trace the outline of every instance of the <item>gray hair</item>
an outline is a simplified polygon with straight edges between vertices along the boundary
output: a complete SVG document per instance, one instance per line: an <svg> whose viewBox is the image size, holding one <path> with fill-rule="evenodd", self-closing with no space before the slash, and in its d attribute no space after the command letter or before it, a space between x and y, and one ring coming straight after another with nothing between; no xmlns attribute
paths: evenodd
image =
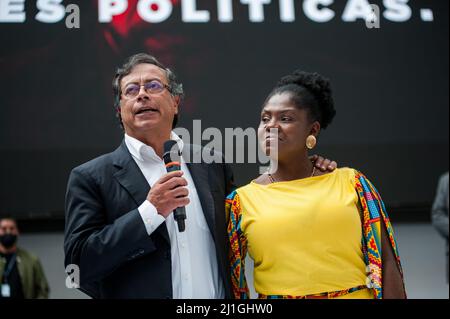
<svg viewBox="0 0 450 319"><path fill-rule="evenodd" d="M116 115L120 122L121 127L123 128L123 125L119 109L120 105L121 93L122 95L120 84L122 78L131 73L132 69L139 64L150 64L155 65L164 70L169 83L168 84L170 93L174 96L180 97L180 103L184 97L183 85L179 83L175 74L175 73L158 61L155 57L145 53L139 53L129 57L122 66L117 68L112 84L114 97L114 107L116 111ZM175 114L172 125L173 129L175 127L178 121L178 114Z"/></svg>

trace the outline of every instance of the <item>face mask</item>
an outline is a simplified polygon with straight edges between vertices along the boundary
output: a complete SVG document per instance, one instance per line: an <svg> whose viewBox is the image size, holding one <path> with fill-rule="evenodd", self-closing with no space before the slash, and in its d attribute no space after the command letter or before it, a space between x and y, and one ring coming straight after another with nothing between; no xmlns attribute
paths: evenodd
<svg viewBox="0 0 450 319"><path fill-rule="evenodd" d="M13 246L16 242L17 238L17 235L11 234L8 234L0 236L0 242L5 248L9 248Z"/></svg>

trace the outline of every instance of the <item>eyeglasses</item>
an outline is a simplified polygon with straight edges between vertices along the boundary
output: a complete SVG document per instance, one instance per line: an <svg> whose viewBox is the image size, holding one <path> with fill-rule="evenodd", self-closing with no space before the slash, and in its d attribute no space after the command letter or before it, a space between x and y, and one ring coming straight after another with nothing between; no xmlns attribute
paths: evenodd
<svg viewBox="0 0 450 319"><path fill-rule="evenodd" d="M165 84L164 84L158 80L152 80L141 85L134 83L130 84L124 89L123 93L125 97L130 99L135 97L138 96L141 87L143 86L146 93L151 94L155 94L160 93L165 89L166 89L170 92L172 91L171 90L169 86Z"/></svg>

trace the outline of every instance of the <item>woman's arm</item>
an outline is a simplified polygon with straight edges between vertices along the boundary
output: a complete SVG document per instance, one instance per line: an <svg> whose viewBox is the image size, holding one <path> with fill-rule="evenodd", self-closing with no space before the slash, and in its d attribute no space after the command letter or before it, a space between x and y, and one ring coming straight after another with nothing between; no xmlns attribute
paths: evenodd
<svg viewBox="0 0 450 319"><path fill-rule="evenodd" d="M356 172L355 179L355 186L361 206L363 230L364 237L363 244L363 250L366 261L371 270L375 296L376 298L391 299L407 298L404 286L402 269L398 253L398 249L394 237L393 229L391 224L382 199L375 187L361 172Z"/></svg>
<svg viewBox="0 0 450 319"><path fill-rule="evenodd" d="M380 223L381 229L382 262L383 265L382 270L383 292L383 299L406 299L406 294L404 288L403 279L401 274L394 254L391 246L384 223Z"/></svg>
<svg viewBox="0 0 450 319"><path fill-rule="evenodd" d="M239 196L235 190L226 199L226 213L229 219L228 226L228 236L230 248L229 251L229 255L231 270L232 293L234 298L239 299L249 299L250 297L245 275L245 261L247 249L246 239L241 229L241 222L242 216Z"/></svg>

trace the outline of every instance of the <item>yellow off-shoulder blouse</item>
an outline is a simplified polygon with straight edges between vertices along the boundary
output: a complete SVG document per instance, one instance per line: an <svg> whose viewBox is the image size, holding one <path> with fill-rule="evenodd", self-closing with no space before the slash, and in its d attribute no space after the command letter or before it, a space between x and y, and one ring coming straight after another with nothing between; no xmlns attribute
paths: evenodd
<svg viewBox="0 0 450 319"><path fill-rule="evenodd" d="M241 241L244 241L248 252L254 261L254 285L257 292L264 296L304 296L344 290L367 285L367 271L362 250L362 231L361 218L358 209L358 196L355 190L355 170L348 168L340 168L331 173L302 179L263 185L252 182L236 190L240 208L240 221ZM369 289L361 289L342 295L341 298L374 298Z"/></svg>

